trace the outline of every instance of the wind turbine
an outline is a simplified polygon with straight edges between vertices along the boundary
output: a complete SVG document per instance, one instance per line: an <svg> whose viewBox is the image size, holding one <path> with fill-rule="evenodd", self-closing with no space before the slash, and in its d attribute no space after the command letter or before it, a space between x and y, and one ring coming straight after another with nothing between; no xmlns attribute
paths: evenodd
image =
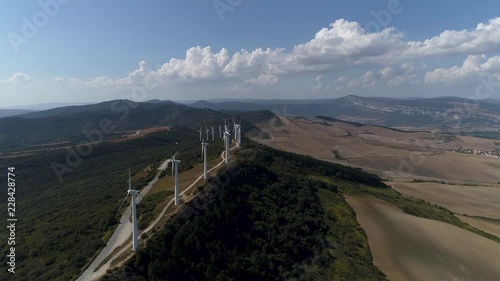
<svg viewBox="0 0 500 281"><path fill-rule="evenodd" d="M219 125L219 138L222 138L222 128L221 127L223 126Z"/></svg>
<svg viewBox="0 0 500 281"><path fill-rule="evenodd" d="M127 194L119 208L119 209L117 213L117 216L127 199L129 195L132 197L131 207L132 223L132 250L137 252L138 248L138 230L137 223L136 202L136 198L139 192L138 190L132 189L131 178L130 165L129 168L129 188L127 192Z"/></svg>
<svg viewBox="0 0 500 281"><path fill-rule="evenodd" d="M174 176L174 191L175 205L179 205L179 190L178 171L178 164L182 161L175 159L175 158L178 153L177 152L172 156L171 160L172 166L172 176Z"/></svg>
<svg viewBox="0 0 500 281"><path fill-rule="evenodd" d="M212 141L214 141L214 130L215 126L213 126L211 127L212 133Z"/></svg>

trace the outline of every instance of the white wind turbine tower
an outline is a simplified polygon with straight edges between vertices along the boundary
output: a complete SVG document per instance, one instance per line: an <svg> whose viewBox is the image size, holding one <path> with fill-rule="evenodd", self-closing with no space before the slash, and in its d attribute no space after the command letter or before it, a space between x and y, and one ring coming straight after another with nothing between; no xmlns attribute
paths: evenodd
<svg viewBox="0 0 500 281"><path fill-rule="evenodd" d="M222 127L223 126L219 125L219 138L222 138Z"/></svg>
<svg viewBox="0 0 500 281"><path fill-rule="evenodd" d="M227 126L226 129L224 133L225 149L225 162L227 165L229 158L229 151L230 145L231 135L227 129Z"/></svg>
<svg viewBox="0 0 500 281"><path fill-rule="evenodd" d="M214 141L214 134L215 128L214 130L215 126L213 126L211 127L212 135L212 141Z"/></svg>
<svg viewBox="0 0 500 281"><path fill-rule="evenodd" d="M172 166L172 174L174 177L174 191L175 205L179 205L179 190L178 171L178 164L182 161L175 159L175 158L178 153L177 152L172 156L171 160Z"/></svg>
<svg viewBox="0 0 500 281"><path fill-rule="evenodd" d="M126 201L129 195L131 196L132 200L131 205L132 227L132 250L137 252L138 248L138 228L137 223L136 202L136 198L139 192L138 190L132 189L131 178L130 165L129 168L129 188L127 194L122 203L117 213L118 214Z"/></svg>
<svg viewBox="0 0 500 281"><path fill-rule="evenodd" d="M202 156L204 163L204 179L207 179L207 147L209 144L204 141L204 138L201 144L202 146ZM208 140L208 136L207 134L207 138Z"/></svg>

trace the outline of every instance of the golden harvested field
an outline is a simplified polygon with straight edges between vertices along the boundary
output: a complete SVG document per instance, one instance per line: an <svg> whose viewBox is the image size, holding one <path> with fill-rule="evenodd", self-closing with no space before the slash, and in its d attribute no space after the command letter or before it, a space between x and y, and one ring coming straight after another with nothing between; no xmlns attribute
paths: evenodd
<svg viewBox="0 0 500 281"><path fill-rule="evenodd" d="M390 280L420 280L424 281L433 280L500 280L500 244L481 236L448 224L431 220L420 218L403 213L400 209L393 205L377 198L347 196L346 199L356 212L356 217L366 233L375 264L387 275Z"/></svg>
<svg viewBox="0 0 500 281"><path fill-rule="evenodd" d="M405 132L374 126L361 126L339 121L327 121L319 119L308 119L279 116L280 125L276 125L276 120L260 123L258 127L271 135L271 139L255 139L261 143L282 150L311 156L320 159L363 168L370 171L375 171L384 178L401 179L411 179L415 178L457 180L485 183L497 183L500 179L500 159L490 157L459 153L452 151L460 147L467 148L488 149L493 150L500 147L496 145L494 140L441 134L429 131ZM335 158L334 151L338 152L339 158Z"/></svg>
<svg viewBox="0 0 500 281"><path fill-rule="evenodd" d="M500 187L476 186L451 185L435 183L387 183L392 187L405 196L424 200L428 202L442 206L458 214L465 214L469 216L478 216L496 219L500 219Z"/></svg>

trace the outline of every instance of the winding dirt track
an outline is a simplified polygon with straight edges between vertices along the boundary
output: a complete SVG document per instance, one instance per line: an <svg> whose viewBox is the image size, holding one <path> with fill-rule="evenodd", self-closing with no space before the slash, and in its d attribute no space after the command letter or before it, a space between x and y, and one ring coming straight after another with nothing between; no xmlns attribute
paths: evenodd
<svg viewBox="0 0 500 281"><path fill-rule="evenodd" d="M500 244L483 237L451 225L437 221L420 218L403 213L399 208L385 201L375 198L346 196L347 201L355 210L357 219L367 234L369 244L375 264L387 275L390 280L420 280L424 281L433 280L500 280Z"/></svg>

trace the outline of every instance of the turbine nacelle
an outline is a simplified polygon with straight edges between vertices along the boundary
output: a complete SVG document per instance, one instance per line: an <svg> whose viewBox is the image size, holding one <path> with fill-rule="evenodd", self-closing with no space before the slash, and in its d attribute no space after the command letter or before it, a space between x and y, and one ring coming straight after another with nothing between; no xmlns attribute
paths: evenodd
<svg viewBox="0 0 500 281"><path fill-rule="evenodd" d="M131 189L130 188L127 192L127 195L133 196L137 196L139 194L139 190Z"/></svg>

